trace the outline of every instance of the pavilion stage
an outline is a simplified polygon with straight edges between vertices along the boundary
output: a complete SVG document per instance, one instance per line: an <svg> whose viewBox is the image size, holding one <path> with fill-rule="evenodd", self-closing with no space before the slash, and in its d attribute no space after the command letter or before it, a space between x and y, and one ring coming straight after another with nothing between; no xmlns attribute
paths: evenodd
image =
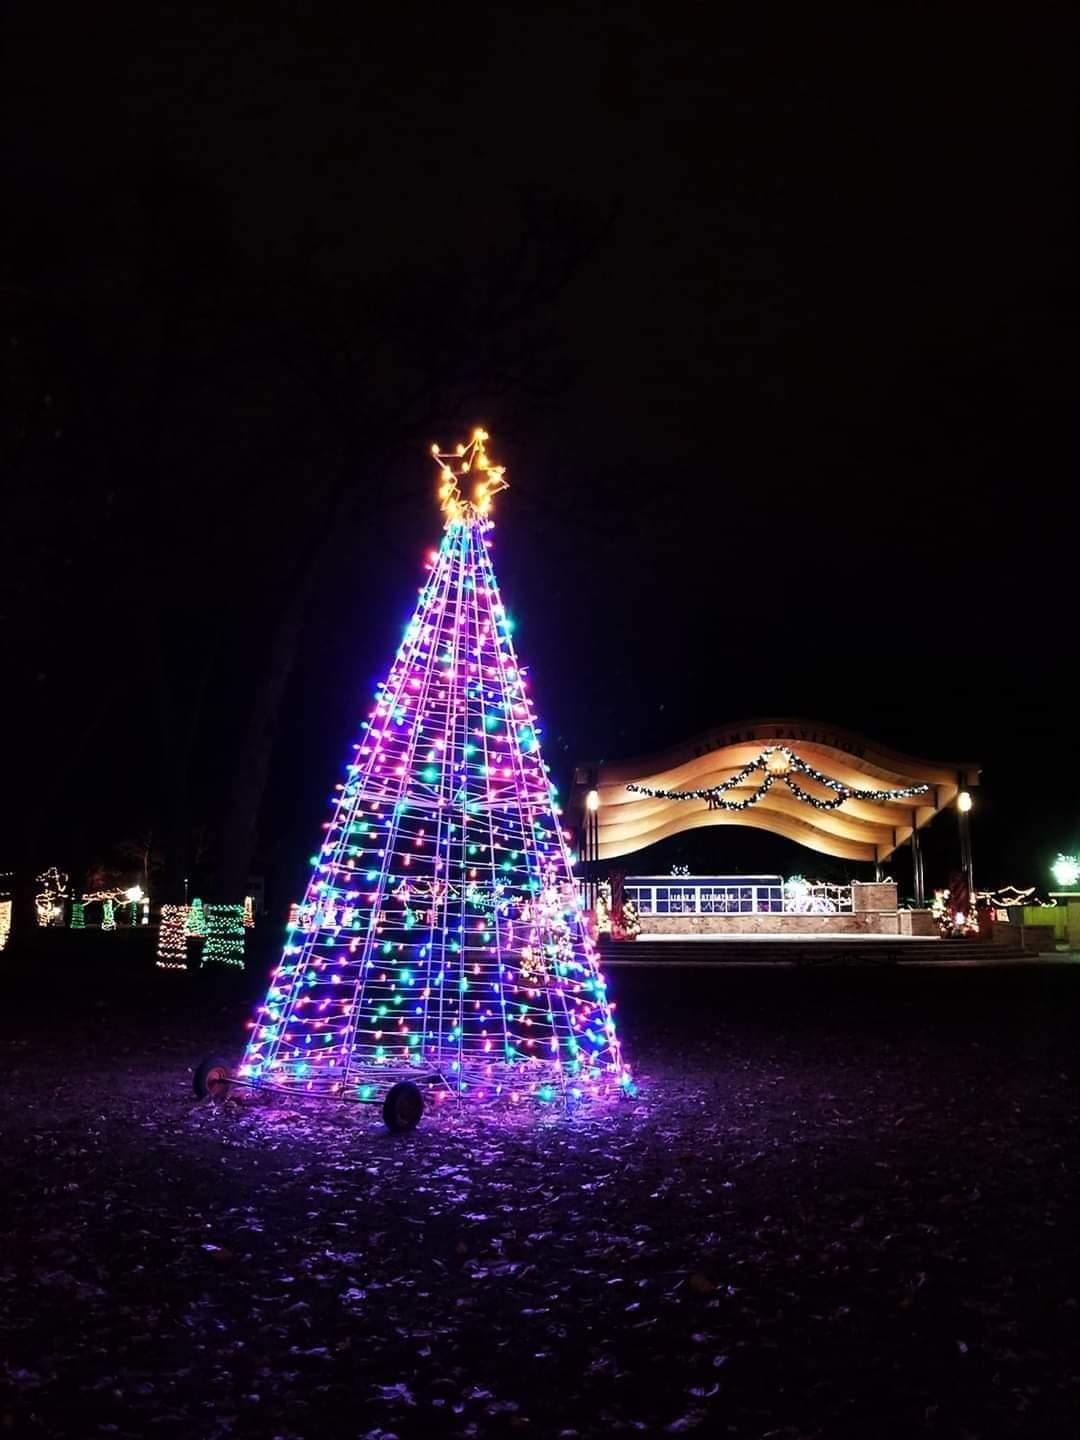
<svg viewBox="0 0 1080 1440"><path fill-rule="evenodd" d="M622 897L637 906L640 940L848 937L935 938L939 931L929 910L900 909L896 883L885 881L844 885L812 884L769 876L627 876Z"/></svg>
<svg viewBox="0 0 1080 1440"><path fill-rule="evenodd" d="M606 964L635 966L800 965L923 963L1000 963L1033 958L1047 947L1043 936L998 922L982 937L944 940L929 910L899 908L896 883L888 881L843 885L815 884L773 876L627 876L623 888L623 902L632 901L638 912L639 933L632 939L600 935L600 949Z"/></svg>
<svg viewBox="0 0 1080 1440"><path fill-rule="evenodd" d="M970 895L974 890L970 837L971 789L978 785L980 767L973 761L933 761L902 754L850 731L793 718L774 717L721 726L663 751L628 761L583 762L576 767L568 808L581 839L582 874L590 901L607 865L678 835L714 826L747 826L793 841L814 852L873 868L876 884L851 886L844 905L821 905L828 915L801 915L795 906L759 895L761 903L694 910L669 895L666 910L659 896L647 919L645 905L639 905L643 933L722 933L749 928L752 933L914 934L931 920L924 912L928 899L920 833L943 812L955 810L960 849L958 870ZM913 911L900 911L886 868L902 846L911 849ZM661 884L679 877L638 877ZM777 877L742 877L782 885ZM741 918L749 908L755 917L748 928Z"/></svg>

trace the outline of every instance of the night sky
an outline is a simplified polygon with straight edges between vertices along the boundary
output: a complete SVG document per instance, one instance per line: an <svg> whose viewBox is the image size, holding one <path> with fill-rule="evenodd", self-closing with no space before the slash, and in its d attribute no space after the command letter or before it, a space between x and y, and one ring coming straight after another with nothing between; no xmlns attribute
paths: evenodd
<svg viewBox="0 0 1080 1440"><path fill-rule="evenodd" d="M977 882L1045 885L1056 851L1080 845L1080 755L1071 689L1077 637L1070 372L1060 359L1075 277L1074 38L1046 7L1014 12L1008 25L975 10L838 16L583 4L561 20L547 7L468 7L468 18L348 5L145 5L135 7L11 6L3 63L2 422L5 789L0 865L88 864L147 834L169 863L213 875L256 754L266 766L252 860L281 906L300 889L332 783L397 643L440 528L429 442L453 443L484 422L512 485L497 507L495 563L544 724L547 759L564 784L576 759L626 757L726 722L777 713L837 724L925 756L984 763L973 841ZM695 864L819 871L812 855L730 829ZM931 853L930 882L944 883L951 833Z"/></svg>

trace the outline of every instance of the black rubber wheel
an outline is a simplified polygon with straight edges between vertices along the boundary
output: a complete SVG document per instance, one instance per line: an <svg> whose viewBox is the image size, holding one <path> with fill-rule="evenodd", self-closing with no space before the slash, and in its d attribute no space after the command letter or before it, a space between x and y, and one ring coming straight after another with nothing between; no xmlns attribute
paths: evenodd
<svg viewBox="0 0 1080 1440"><path fill-rule="evenodd" d="M208 1057L202 1061L195 1071L193 1077L193 1089L196 1097L202 1099L208 1096L216 1103L220 1103L228 1093L230 1074L228 1063L215 1057Z"/></svg>
<svg viewBox="0 0 1080 1440"><path fill-rule="evenodd" d="M399 1133L415 1129L423 1113L424 1103L420 1089L413 1082L399 1082L391 1087L385 1098L383 1106L383 1117L388 1130Z"/></svg>

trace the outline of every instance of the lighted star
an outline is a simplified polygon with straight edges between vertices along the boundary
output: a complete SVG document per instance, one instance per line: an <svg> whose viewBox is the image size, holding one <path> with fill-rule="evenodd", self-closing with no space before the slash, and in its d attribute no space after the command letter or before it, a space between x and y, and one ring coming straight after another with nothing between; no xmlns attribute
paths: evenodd
<svg viewBox="0 0 1080 1440"><path fill-rule="evenodd" d="M509 487L505 477L505 467L491 464L487 455L485 446L489 436L482 428L476 428L468 444L459 444L453 453L442 453L436 444L431 447L431 453L440 470L439 500L443 511L450 521L467 521L489 517L493 496ZM469 497L462 495L462 484L467 476L474 476Z"/></svg>

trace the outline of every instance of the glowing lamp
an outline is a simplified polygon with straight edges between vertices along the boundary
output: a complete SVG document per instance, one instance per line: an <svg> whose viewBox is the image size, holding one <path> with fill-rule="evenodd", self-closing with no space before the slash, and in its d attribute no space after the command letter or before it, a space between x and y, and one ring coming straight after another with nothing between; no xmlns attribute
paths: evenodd
<svg viewBox="0 0 1080 1440"><path fill-rule="evenodd" d="M964 790L959 793L957 797L957 804L958 808L963 814L971 811L973 804L973 799L969 791Z"/></svg>
<svg viewBox="0 0 1080 1440"><path fill-rule="evenodd" d="M1080 878L1080 860L1075 856L1060 854L1051 868L1056 883L1064 889L1070 889L1076 886Z"/></svg>
<svg viewBox="0 0 1080 1440"><path fill-rule="evenodd" d="M591 813L595 813L600 808L600 798L598 792L594 789L589 791L586 797L586 807Z"/></svg>

